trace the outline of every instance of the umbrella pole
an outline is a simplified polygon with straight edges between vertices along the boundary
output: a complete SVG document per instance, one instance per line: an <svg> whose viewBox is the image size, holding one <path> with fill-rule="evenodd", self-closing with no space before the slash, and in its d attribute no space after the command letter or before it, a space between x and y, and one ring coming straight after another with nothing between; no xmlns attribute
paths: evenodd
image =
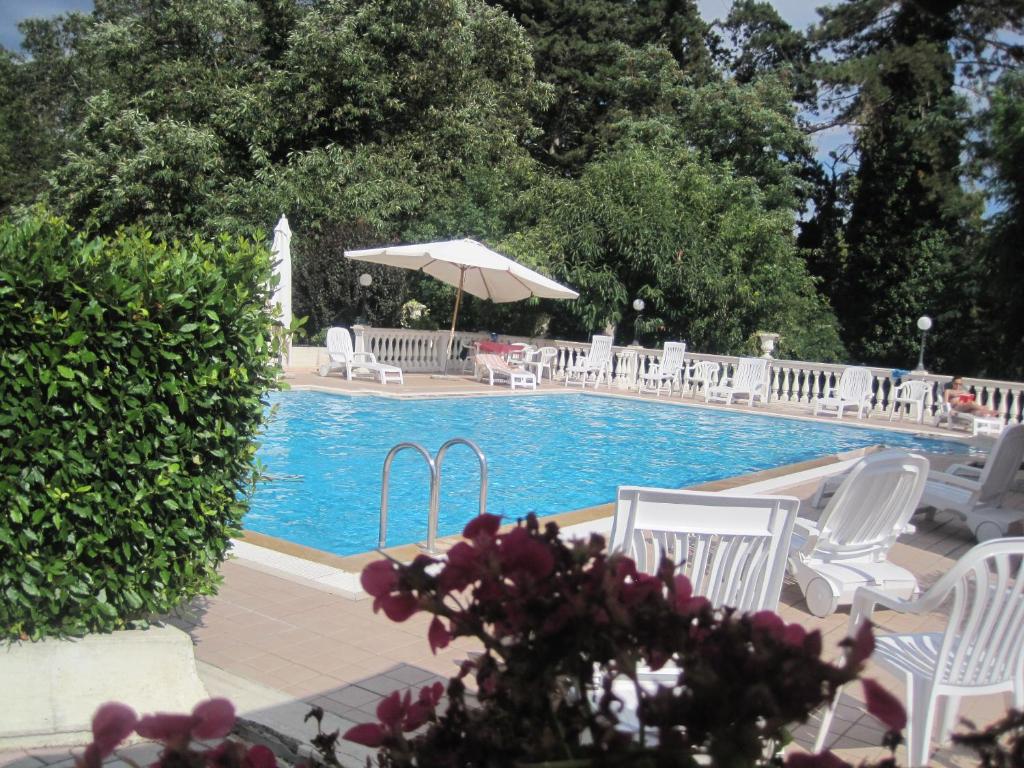
<svg viewBox="0 0 1024 768"><path fill-rule="evenodd" d="M445 356L443 369L446 374L447 365L450 358L453 346L455 329L460 306L464 280L465 270L465 266L460 270L460 279L458 287L452 322L449 339Z"/></svg>

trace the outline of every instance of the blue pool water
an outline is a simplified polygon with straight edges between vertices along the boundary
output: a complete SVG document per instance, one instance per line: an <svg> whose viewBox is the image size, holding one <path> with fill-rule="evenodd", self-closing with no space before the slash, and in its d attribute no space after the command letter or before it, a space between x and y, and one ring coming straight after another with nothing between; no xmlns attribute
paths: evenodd
<svg viewBox="0 0 1024 768"><path fill-rule="evenodd" d="M272 393L273 412L258 453L270 479L260 485L244 522L245 528L342 555L372 550L377 545L382 466L389 449L403 441L419 442L433 454L451 437L466 437L479 444L489 463L488 511L514 519L532 511L541 515L569 511L614 500L618 485L649 485L677 488L880 443L939 452L965 451L961 444L900 433L729 412L585 395L399 400L366 396L351 397L306 391ZM430 476L423 458L406 450L393 461L389 494L388 546L425 540ZM445 455L438 535L456 534L478 510L478 460L466 446L455 446Z"/></svg>

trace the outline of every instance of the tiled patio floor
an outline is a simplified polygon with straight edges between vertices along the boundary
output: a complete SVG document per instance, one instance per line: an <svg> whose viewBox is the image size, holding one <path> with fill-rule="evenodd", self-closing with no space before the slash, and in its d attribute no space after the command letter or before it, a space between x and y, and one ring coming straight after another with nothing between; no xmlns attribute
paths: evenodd
<svg viewBox="0 0 1024 768"><path fill-rule="evenodd" d="M358 600L248 561L230 560L222 568L224 582L217 597L194 601L189 614L170 620L191 634L199 661L285 694L297 701L321 706L331 714L331 728L373 720L376 703L389 692L449 677L471 645L460 641L434 656L426 641L427 619L419 615L399 625L373 613L370 600ZM919 518L918 531L896 544L891 560L912 569L926 588L973 544L965 528L940 517L933 521ZM838 754L853 763L884 754L878 746L883 729L858 706L856 690L839 710L831 735ZM795 583L788 583L783 591L781 613L787 619L823 631L827 650L846 635L848 613L845 609L821 621L808 613ZM495 390L467 381L407 377L415 383L386 389L392 394L452 394ZM69 768L68 751L0 754L0 765L34 768L50 763ZM966 701L961 713L982 725L998 717L1009 703L1001 695ZM882 611L875 617L881 630L907 630L937 625L937 617L910 618ZM296 373L289 378L293 385L313 385L350 390L377 391L382 387L368 382L344 382ZM932 759L937 765L973 765L969 757L944 747ZM349 744L343 757L346 765L363 765L367 752ZM814 721L795 732L797 744L809 748L816 730ZM807 499L814 487L806 484L786 491ZM1024 511L1024 497L1016 493L1012 501ZM562 389L561 385L544 384L543 390ZM885 421L872 418L871 426L879 426ZM303 732L301 721L290 732Z"/></svg>

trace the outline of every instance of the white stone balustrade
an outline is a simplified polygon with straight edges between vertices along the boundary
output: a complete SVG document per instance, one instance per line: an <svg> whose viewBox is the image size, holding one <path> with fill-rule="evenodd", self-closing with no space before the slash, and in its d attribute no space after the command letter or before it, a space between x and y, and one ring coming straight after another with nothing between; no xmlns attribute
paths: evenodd
<svg viewBox="0 0 1024 768"><path fill-rule="evenodd" d="M374 352L379 362L397 365L407 372L439 372L445 369L445 357L449 336L449 331L426 331L353 326L357 348ZM846 365L781 359L771 359L768 401L793 404L810 404L837 382ZM978 403L994 409L1007 421L1024 421L1024 383L964 377L965 388L975 393ZM613 387L621 389L636 388L639 373L661 358L661 350L634 347L614 346L613 351ZM590 343L501 335L501 342L556 347L560 352L552 363L552 379L564 379L564 370L578 355L588 350ZM890 405L889 394L896 385L891 369L869 365L874 377L872 414L887 413ZM461 354L476 342L490 338L486 333L456 332L447 371L461 370ZM942 390L952 377L948 375L909 372L904 378L922 379L933 383L933 413L942 401ZM731 375L739 358L732 356L697 353L687 349L686 360L711 360L723 365L723 376ZM312 349L297 347L292 352L293 367L313 359ZM327 356L325 350L316 351L316 363Z"/></svg>

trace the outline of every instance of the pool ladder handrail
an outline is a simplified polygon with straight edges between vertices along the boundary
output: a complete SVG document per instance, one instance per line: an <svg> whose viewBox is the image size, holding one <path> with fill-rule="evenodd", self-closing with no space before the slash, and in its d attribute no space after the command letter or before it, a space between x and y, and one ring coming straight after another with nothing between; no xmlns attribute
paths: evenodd
<svg viewBox="0 0 1024 768"><path fill-rule="evenodd" d="M432 554L436 554L436 535L438 522L442 463L444 457L451 446L458 444L466 445L473 450L478 459L480 470L479 515L486 513L486 501L488 486L488 473L487 460L480 448L472 441L465 438L457 437L449 440L442 445L434 458L421 444L410 442L403 442L392 447L386 457L383 465L380 516L380 524L378 549L383 550L386 545L386 532L388 516L388 505L389 485L391 466L396 455L406 449L416 450L426 461L430 471L430 498L429 502L426 550Z"/></svg>

